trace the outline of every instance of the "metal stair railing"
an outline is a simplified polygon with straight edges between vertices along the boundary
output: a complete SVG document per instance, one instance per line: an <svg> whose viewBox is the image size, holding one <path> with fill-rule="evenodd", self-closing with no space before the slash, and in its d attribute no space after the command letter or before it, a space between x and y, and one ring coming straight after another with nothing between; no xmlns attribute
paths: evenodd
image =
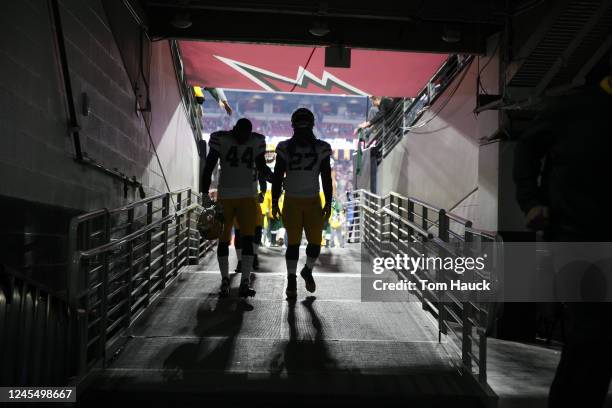
<svg viewBox="0 0 612 408"><path fill-rule="evenodd" d="M359 222L360 242L365 250L376 256L395 256L395 254L414 256L446 255L461 256L475 255L485 247L492 252L492 268L471 276L472 281L496 280L495 267L501 263L501 238L495 233L473 228L471 221L420 200L395 193L380 196L364 190L354 191L352 200L360 216L354 219ZM457 298L450 292L437 290L428 291L424 290L416 293L424 309L432 314L438 322L439 341L446 335L450 341L445 343L461 357L461 369L479 383L486 385L487 379L486 364L487 346L487 333L492 317L493 304L487 302L471 301L467 302ZM420 270L414 275L406 276L403 271L396 271L403 280L426 279L432 282L448 282L450 278L449 273L439 270Z"/></svg>
<svg viewBox="0 0 612 408"><path fill-rule="evenodd" d="M70 307L65 296L22 274L18 271L0 265L0 362L0 384L7 386L58 386L66 384L76 371L75 361L69 350L75 349L75 310Z"/></svg>
<svg viewBox="0 0 612 408"><path fill-rule="evenodd" d="M66 287L53 290L12 269L0 266L0 378L0 383L8 385L63 385L80 382L94 366L107 364L134 322L179 275L182 267L190 263L197 263L200 257L215 244L210 241L202 240L197 229L197 217L201 211L201 197L189 189L161 194L112 210L101 209L74 217L71 221L69 231L69 267L66 273Z"/></svg>
<svg viewBox="0 0 612 408"><path fill-rule="evenodd" d="M105 367L116 351L123 343L132 325L166 288L178 279L181 268L191 263L197 263L201 255L212 247L212 243L201 239L197 228L197 217L202 210L200 196L189 188L169 193L164 193L112 210L102 209L78 216L71 221L69 234L70 250L67 297L70 304L78 313L78 372L81 376L97 365Z"/></svg>
<svg viewBox="0 0 612 408"><path fill-rule="evenodd" d="M398 102L392 110L386 114L384 118L364 132L364 140L367 147L377 145L379 161L386 157L405 135L415 126L420 128L421 124L415 124L443 93L453 81L469 64L474 57L453 54L449 56L439 69L414 99L405 98Z"/></svg>

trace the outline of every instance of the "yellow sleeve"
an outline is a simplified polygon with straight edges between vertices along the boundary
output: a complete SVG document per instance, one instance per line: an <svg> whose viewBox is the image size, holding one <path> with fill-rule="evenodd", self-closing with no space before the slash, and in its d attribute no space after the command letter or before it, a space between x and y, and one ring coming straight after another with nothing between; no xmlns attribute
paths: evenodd
<svg viewBox="0 0 612 408"><path fill-rule="evenodd" d="M325 196L323 192L321 190L319 193L322 207L325 207L326 203L325 202Z"/></svg>
<svg viewBox="0 0 612 408"><path fill-rule="evenodd" d="M267 209L268 209L266 197L264 194L264 198L262 202L260 203L259 203L261 214L263 215L267 214Z"/></svg>
<svg viewBox="0 0 612 408"><path fill-rule="evenodd" d="M272 208L272 204L271 191L267 190L264 197L264 201L262 204L262 211L265 215L270 213ZM265 213L264 211L265 208Z"/></svg>

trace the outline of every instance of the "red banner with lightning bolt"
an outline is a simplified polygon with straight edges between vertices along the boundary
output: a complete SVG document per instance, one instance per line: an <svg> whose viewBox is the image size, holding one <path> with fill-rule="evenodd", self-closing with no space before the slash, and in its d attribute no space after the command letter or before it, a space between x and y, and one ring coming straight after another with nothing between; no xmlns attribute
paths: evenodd
<svg viewBox="0 0 612 408"><path fill-rule="evenodd" d="M277 92L296 92L326 94L359 95L372 95L406 97L415 97L447 58L447 54L438 54L352 49L350 68L330 68L324 66L325 47L314 47L191 41L179 41L186 77L191 85L237 89Z"/></svg>

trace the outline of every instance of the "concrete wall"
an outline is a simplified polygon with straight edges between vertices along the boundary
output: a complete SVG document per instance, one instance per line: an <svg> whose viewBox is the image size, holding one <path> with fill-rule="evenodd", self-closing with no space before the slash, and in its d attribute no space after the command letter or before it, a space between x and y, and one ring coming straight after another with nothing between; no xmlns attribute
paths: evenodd
<svg viewBox="0 0 612 408"><path fill-rule="evenodd" d="M378 171L378 189L380 194L394 191L421 199L442 208L453 208L456 213L471 219L481 227L480 219L480 189L479 160L481 139L491 137L498 129L498 113L494 111L483 112L477 116L472 112L476 106L476 84L478 73L478 64L475 58L460 86L456 87L461 77L459 74L419 122L429 121L435 112L439 112L427 125L409 132L380 164ZM498 59L496 55L481 74L481 81L489 93L496 93L498 89L499 75ZM480 63L480 70L490 57L482 57ZM449 94L456 88L456 91L448 103Z"/></svg>
<svg viewBox="0 0 612 408"><path fill-rule="evenodd" d="M354 189L364 189L369 191L376 192L376 184L372 185L372 175L376 170L376 154L374 148L365 148L362 153L360 174L356 174L356 168L354 168Z"/></svg>
<svg viewBox="0 0 612 408"><path fill-rule="evenodd" d="M138 198L131 188L127 200L123 196L123 185L117 180L74 162L74 150L67 126L68 116L48 4L46 0L3 2L0 6L0 134L0 195L29 201L85 211L105 206L113 207ZM117 169L129 176L136 176L144 185L147 196L166 190L149 138L143 118L135 109L135 97L100 0L62 0L60 6L74 95L79 115L83 151L108 167ZM156 146L171 189L197 185L198 161L194 138L181 102L167 41L153 42L150 72L151 98L151 135ZM92 113L86 117L80 114L83 93L88 93Z"/></svg>

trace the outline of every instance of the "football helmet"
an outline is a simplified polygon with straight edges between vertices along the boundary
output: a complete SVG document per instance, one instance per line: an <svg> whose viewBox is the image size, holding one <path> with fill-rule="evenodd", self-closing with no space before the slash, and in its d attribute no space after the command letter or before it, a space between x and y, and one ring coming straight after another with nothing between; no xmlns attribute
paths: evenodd
<svg viewBox="0 0 612 408"><path fill-rule="evenodd" d="M197 228L203 238L209 240L214 240L218 239L223 231L224 224L223 211L222 205L205 197L202 204L203 210L200 214L198 219Z"/></svg>

